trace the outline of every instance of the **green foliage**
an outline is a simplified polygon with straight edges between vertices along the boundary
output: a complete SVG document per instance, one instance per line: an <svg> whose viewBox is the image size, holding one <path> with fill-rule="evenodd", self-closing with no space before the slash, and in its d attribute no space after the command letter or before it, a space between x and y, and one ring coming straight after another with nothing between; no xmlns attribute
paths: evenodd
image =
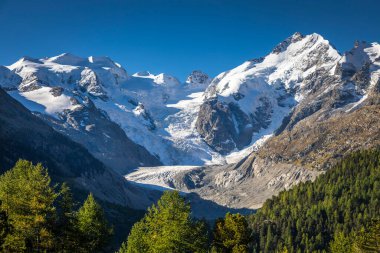
<svg viewBox="0 0 380 253"><path fill-rule="evenodd" d="M220 219L216 221L214 231L214 235L213 250L220 252L242 252L240 253L248 252L248 246L250 239L251 232L248 226L247 221L245 217L239 214L233 214L227 213L224 219Z"/></svg>
<svg viewBox="0 0 380 253"><path fill-rule="evenodd" d="M93 252L100 248L104 246L112 233L112 228L109 227L107 222L103 211L101 207L95 200L92 194L90 194L78 212L77 215L76 227L80 234L80 239L81 241L80 246L83 252Z"/></svg>
<svg viewBox="0 0 380 253"><path fill-rule="evenodd" d="M169 191L164 193L156 205L152 206L142 220L136 223L133 227L127 241L127 246L120 249L119 253L162 252L172 253L181 252L206 252L208 244L208 236L206 227L203 222L192 220L190 216L190 205L175 191Z"/></svg>
<svg viewBox="0 0 380 253"><path fill-rule="evenodd" d="M12 169L0 176L0 221L0 252L95 252L101 248L110 234L110 230L107 225L103 212L99 204L98 205L91 194L78 212L74 212L74 203L72 194L69 188L66 184L62 184L59 192L55 191L57 187L51 185L51 181L47 169L43 168L41 164L34 165L30 162L20 159Z"/></svg>
<svg viewBox="0 0 380 253"><path fill-rule="evenodd" d="M119 253L135 253L150 252L150 243L149 239L151 235L149 229L149 225L146 221L145 216L142 220L134 224L132 228L129 237L128 235L127 243L123 243L124 247L122 247L119 251Z"/></svg>
<svg viewBox="0 0 380 253"><path fill-rule="evenodd" d="M12 233L5 238L4 247L6 251L10 251L31 250L35 249L40 251L52 249L54 245L54 238L52 228L56 218L54 202L58 195L55 193L55 189L50 185L51 180L46 169L40 164L34 165L30 162L23 160L19 160L16 164L14 168L3 174L0 178L0 198L3 202L2 208L8 215L12 225L13 229Z"/></svg>
<svg viewBox="0 0 380 253"><path fill-rule="evenodd" d="M363 229L359 232L357 233L353 247L355 253L379 253L380 251L380 222L378 219L378 221L372 224L371 225L368 229Z"/></svg>
<svg viewBox="0 0 380 253"><path fill-rule="evenodd" d="M79 244L78 237L79 232L76 228L76 213L74 210L74 203L73 196L70 189L65 182L61 186L59 193L58 206L58 220L56 225L57 243L57 249L61 252L73 252L77 248Z"/></svg>
<svg viewBox="0 0 380 253"><path fill-rule="evenodd" d="M330 242L330 251L333 253L352 253L353 251L353 240L352 236L345 236L343 232L339 232L334 236L334 240Z"/></svg>
<svg viewBox="0 0 380 253"><path fill-rule="evenodd" d="M262 208L254 215L250 216L249 223L254 232L252 241L256 252L279 252L285 248L290 252L325 252L329 250L330 244L335 234L335 239L331 244L331 248L336 247L337 252L342 252L350 248L349 242L352 231L358 231L373 219L380 217L380 149L357 152L347 157L313 182L302 183L287 191L283 191L277 196L265 202Z"/></svg>
<svg viewBox="0 0 380 253"><path fill-rule="evenodd" d="M10 231L10 225L8 220L8 216L5 211L2 211L2 203L0 200L0 251L3 251L3 246L5 239L9 233Z"/></svg>

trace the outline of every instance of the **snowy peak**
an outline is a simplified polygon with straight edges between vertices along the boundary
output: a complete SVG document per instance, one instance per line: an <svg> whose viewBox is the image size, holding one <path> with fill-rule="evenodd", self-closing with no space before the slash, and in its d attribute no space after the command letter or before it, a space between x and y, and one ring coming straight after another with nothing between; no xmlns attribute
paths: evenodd
<svg viewBox="0 0 380 253"><path fill-rule="evenodd" d="M186 81L187 87L193 89L197 88L201 88L205 89L211 82L211 80L207 74L199 70L195 70L191 72Z"/></svg>
<svg viewBox="0 0 380 253"><path fill-rule="evenodd" d="M86 64L86 59L73 55L69 53L63 53L63 54L49 58L48 57L45 61L59 64L63 65L67 65L82 66Z"/></svg>
<svg viewBox="0 0 380 253"><path fill-rule="evenodd" d="M360 70L369 66L369 65L373 65L375 68L379 68L380 64L380 46L377 42L370 43L363 41L356 41L353 48L349 51L344 54L339 62L340 68L335 72L341 73L343 77L350 77Z"/></svg>
<svg viewBox="0 0 380 253"><path fill-rule="evenodd" d="M344 54L340 62L341 62L343 67L347 69L352 67L353 71L355 71L360 69L364 64L370 61L369 57L365 51L366 48L370 47L370 44L364 41L356 41L353 48L349 51Z"/></svg>
<svg viewBox="0 0 380 253"><path fill-rule="evenodd" d="M38 89L44 86L57 86L68 89L75 89L77 85L81 87L85 87L90 94L96 96L100 95L104 97L106 93L106 89L113 89L123 82L129 79L127 73L119 64L113 62L109 57L93 57L83 58L67 53L48 58L39 59L35 59L28 57L24 57L8 67L11 70L22 78L22 82L19 88L22 91L29 91ZM86 87L91 87L89 91Z"/></svg>
<svg viewBox="0 0 380 253"><path fill-rule="evenodd" d="M89 57L88 58L88 62L95 65L106 68L121 68L121 65L115 62L111 59L108 57L97 57L91 56Z"/></svg>
<svg viewBox="0 0 380 253"><path fill-rule="evenodd" d="M171 88L176 87L180 85L180 81L176 78L167 74L163 73L156 75L153 74L148 71L143 71L133 74L132 76L138 79L140 78L143 79L150 79L153 84L153 85L157 85L163 87ZM128 84L127 82L127 87L125 88L128 88Z"/></svg>
<svg viewBox="0 0 380 253"><path fill-rule="evenodd" d="M299 90L305 78L319 69L331 69L341 57L340 55L328 41L318 34L313 34L305 36L297 33L278 45L276 50L265 57L257 61L248 61L237 67L236 68L218 75L211 84L214 88L209 90L223 97L228 97L238 93L245 96L254 91L254 90L263 91L267 90L268 85L279 89L294 90ZM209 94L213 96L216 94Z"/></svg>
<svg viewBox="0 0 380 253"><path fill-rule="evenodd" d="M116 63L111 59L108 57L104 56L100 57L90 56L86 58L79 57L69 53L63 53L63 54L56 56L40 60L40 61L54 63L62 65L80 66L85 67L92 67L113 68L121 68L120 64Z"/></svg>
<svg viewBox="0 0 380 253"><path fill-rule="evenodd" d="M318 34L303 35L296 33L281 43L267 56L258 60L248 61L233 69L222 73L214 79L205 94L206 100L201 107L196 124L199 133L209 145L222 154L227 154L235 150L240 150L245 147L252 145L266 135L271 134L281 125L283 120L297 104L310 94L314 92L318 93L324 90L315 91L319 87L313 80L323 73L327 75L339 60L341 56L328 41Z"/></svg>
<svg viewBox="0 0 380 253"><path fill-rule="evenodd" d="M141 71L139 72L138 72L132 75L132 76L136 77L149 78L151 78L155 76L148 71Z"/></svg>
<svg viewBox="0 0 380 253"><path fill-rule="evenodd" d="M272 53L278 54L286 50L287 47L292 43L298 42L298 41L302 40L305 36L298 32L296 32L291 36L286 39L279 44L273 49Z"/></svg>
<svg viewBox="0 0 380 253"><path fill-rule="evenodd" d="M159 85L162 85L168 87L176 87L180 85L180 83L178 79L172 76L168 75L164 73L162 73L154 77L154 82Z"/></svg>

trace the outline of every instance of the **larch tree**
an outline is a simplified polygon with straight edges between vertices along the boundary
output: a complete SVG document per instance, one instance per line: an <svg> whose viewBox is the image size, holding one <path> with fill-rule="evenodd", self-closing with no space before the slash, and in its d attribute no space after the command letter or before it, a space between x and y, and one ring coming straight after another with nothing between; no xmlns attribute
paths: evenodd
<svg viewBox="0 0 380 253"><path fill-rule="evenodd" d="M248 222L244 216L240 214L233 214L227 213L224 219L220 219L216 222L214 230L214 241L213 250L217 252L239 252L243 253L249 250L248 246L250 239L251 232L248 226Z"/></svg>
<svg viewBox="0 0 380 253"><path fill-rule="evenodd" d="M0 176L0 198L2 201L2 210L6 212L11 222L12 229L12 233L8 234L4 241L4 246L5 251L17 252L21 250L38 251L48 251L54 247L54 236L52 230L56 217L56 209L54 205L57 195L53 186L51 186L51 180L46 169L41 164L33 165L30 161L19 160L13 168Z"/></svg>
<svg viewBox="0 0 380 253"><path fill-rule="evenodd" d="M91 193L88 197L82 206L79 210L76 217L76 228L79 233L80 239L80 244L83 252L95 252L100 249L105 245L112 234L112 228L109 226L102 208L99 203L98 204Z"/></svg>
<svg viewBox="0 0 380 253"><path fill-rule="evenodd" d="M180 195L178 191L168 191L163 194L158 203L150 208L144 218L133 226L127 241L127 246L124 245L120 250L119 253L162 252L207 252L208 244L208 233L205 224L200 221L196 221L191 218L191 214L190 205Z"/></svg>

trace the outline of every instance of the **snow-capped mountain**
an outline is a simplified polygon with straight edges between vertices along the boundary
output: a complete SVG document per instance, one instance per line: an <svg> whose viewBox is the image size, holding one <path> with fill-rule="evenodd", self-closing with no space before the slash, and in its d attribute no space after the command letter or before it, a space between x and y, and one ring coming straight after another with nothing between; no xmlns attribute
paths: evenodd
<svg viewBox="0 0 380 253"><path fill-rule="evenodd" d="M232 161L237 161L259 147L274 134L293 127L298 122L325 107L333 108L347 106L358 109L375 85L365 86L365 80L370 76L373 83L378 75L378 44L357 43L353 50L342 55L325 39L318 34L304 35L296 33L275 47L267 56L249 61L212 79L206 74L198 70L191 73L184 83L174 77L164 73L156 75L146 71L128 75L125 69L107 57L93 57L83 58L68 54L40 59L25 57L10 66L0 68L0 84L16 99L59 131L85 146L93 155L120 173L125 173L129 170L140 166L221 164Z"/></svg>
<svg viewBox="0 0 380 253"><path fill-rule="evenodd" d="M25 57L10 66L0 68L0 78L4 79L1 86L7 89L11 95L32 111L37 114L57 130L83 145L95 156L120 173L125 173L129 170L141 166L152 166L162 164L193 164L200 165L218 155L202 139L195 129L194 123L197 116L199 105L203 102L202 92L210 82L210 78L199 70L191 73L186 83L182 83L174 77L164 73L154 75L146 71L136 73L130 76L120 65L105 57L93 57L83 58L68 54L63 54L55 57L39 59Z"/></svg>
<svg viewBox="0 0 380 253"><path fill-rule="evenodd" d="M237 208L258 208L268 198L305 180L313 180L323 171L329 168L343 156L355 150L377 147L380 143L380 45L376 43L356 42L352 50L340 55L328 41L316 34L304 36L297 33L280 44L267 56L257 60L249 61L234 69L223 73L214 79L206 91L196 124L205 141L216 150L226 153L226 160L237 162L224 166L180 167L176 168L159 167L148 169L141 169L128 175L127 179L139 182L173 188L186 192L195 192L205 199L214 201L222 205ZM228 153L250 143L248 147L234 153ZM241 155L248 155L241 160Z"/></svg>
<svg viewBox="0 0 380 253"><path fill-rule="evenodd" d="M195 70L189 75L186 81L186 87L190 89L203 91L208 87L212 80L211 79L207 74L199 70Z"/></svg>
<svg viewBox="0 0 380 253"><path fill-rule="evenodd" d="M322 36L315 34L304 36L296 32L295 34L281 43L266 57L249 61L229 71L222 73L216 77L208 88L205 95L207 99L202 106L197 122L197 128L207 143L218 151L224 154L239 150L255 142L264 136L273 133L281 124L283 119L291 112L292 108L304 99L313 88L309 78L317 72L328 72L334 67L341 57L339 53Z"/></svg>

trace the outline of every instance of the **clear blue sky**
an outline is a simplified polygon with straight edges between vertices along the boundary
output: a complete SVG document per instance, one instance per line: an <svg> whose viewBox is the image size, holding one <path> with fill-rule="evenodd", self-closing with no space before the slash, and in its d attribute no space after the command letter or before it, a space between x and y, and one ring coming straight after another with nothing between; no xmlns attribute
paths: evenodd
<svg viewBox="0 0 380 253"><path fill-rule="evenodd" d="M200 69L213 76L240 64L245 60L265 55L279 42L297 31L305 34L317 32L333 43L340 52L350 49L356 39L371 41L380 41L380 0L226 0L47 0L0 0L0 64L8 65L25 55L38 58L68 52L81 56L108 56L123 65L129 73L146 70L156 73L164 72L174 75L183 80L191 70Z"/></svg>

